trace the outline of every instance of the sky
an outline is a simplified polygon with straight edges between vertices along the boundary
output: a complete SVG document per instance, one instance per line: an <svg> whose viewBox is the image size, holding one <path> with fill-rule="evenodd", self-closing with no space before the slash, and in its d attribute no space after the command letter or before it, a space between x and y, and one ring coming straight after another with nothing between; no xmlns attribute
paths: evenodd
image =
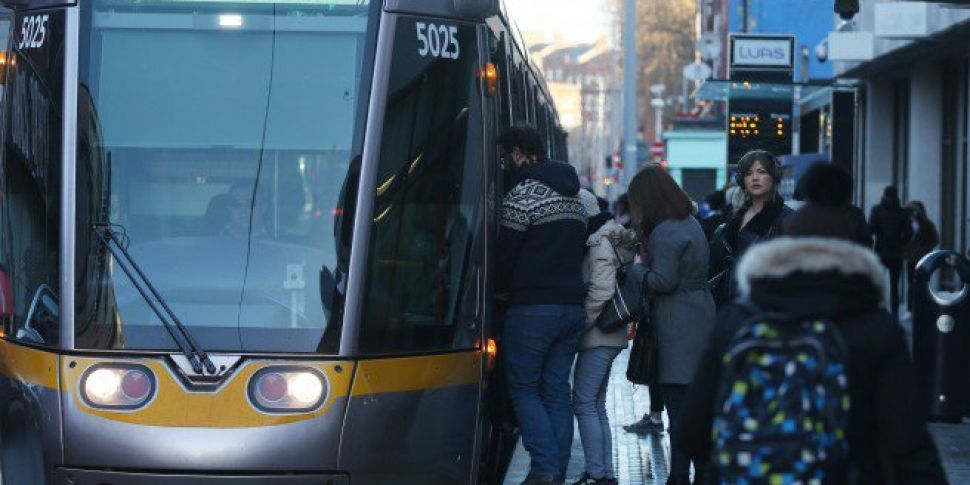
<svg viewBox="0 0 970 485"><path fill-rule="evenodd" d="M523 34L532 31L544 34L551 40L555 34L560 34L566 42L591 42L602 36L610 37L612 15L608 6L611 0L504 0L510 16L516 22Z"/></svg>

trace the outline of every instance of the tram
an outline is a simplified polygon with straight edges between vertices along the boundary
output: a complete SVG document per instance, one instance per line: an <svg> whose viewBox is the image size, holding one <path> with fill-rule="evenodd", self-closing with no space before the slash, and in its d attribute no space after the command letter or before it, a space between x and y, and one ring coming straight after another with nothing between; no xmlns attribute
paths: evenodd
<svg viewBox="0 0 970 485"><path fill-rule="evenodd" d="M503 179L494 141L499 130L515 123L532 123L547 135L550 155L565 160L565 138L547 88L496 0L97 0L3 0L11 26L3 72L0 190L0 456L4 484L398 484L501 483L516 437L503 400L491 274Z"/></svg>

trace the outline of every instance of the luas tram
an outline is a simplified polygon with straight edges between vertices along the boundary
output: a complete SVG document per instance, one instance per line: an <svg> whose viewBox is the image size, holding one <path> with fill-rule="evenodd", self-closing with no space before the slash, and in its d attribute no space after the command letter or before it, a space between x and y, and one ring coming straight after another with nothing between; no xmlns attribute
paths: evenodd
<svg viewBox="0 0 970 485"><path fill-rule="evenodd" d="M490 267L503 182L493 140L500 129L513 123L532 122L548 135L550 154L565 159L565 139L546 88L498 6L483 0L53 0L2 0L12 16L3 82L0 193L0 447L3 484L395 484L500 483L515 436L501 402Z"/></svg>

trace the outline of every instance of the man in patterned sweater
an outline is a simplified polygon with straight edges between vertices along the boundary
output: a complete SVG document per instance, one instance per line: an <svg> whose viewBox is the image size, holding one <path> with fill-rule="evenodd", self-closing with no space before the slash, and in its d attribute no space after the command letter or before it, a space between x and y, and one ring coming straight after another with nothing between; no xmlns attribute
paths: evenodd
<svg viewBox="0 0 970 485"><path fill-rule="evenodd" d="M531 457L530 474L524 484L534 485L563 483L573 438L573 422L568 377L585 323L584 302L585 290L581 270L585 246L586 217L584 207L577 197L580 185L576 170L568 164L548 159L541 135L532 127L513 127L502 134L498 141L500 151L513 170L512 189L504 196L497 268L499 290L510 295L510 307L505 319L503 334L503 351L510 396L518 421L524 445Z"/></svg>

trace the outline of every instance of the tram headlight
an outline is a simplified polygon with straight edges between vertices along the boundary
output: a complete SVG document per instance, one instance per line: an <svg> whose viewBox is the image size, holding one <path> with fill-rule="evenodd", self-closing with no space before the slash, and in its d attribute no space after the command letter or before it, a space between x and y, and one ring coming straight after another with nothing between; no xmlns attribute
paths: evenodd
<svg viewBox="0 0 970 485"><path fill-rule="evenodd" d="M308 412L319 408L325 400L326 392L326 381L322 374L315 369L300 367L269 367L259 371L251 378L248 387L249 397L254 406L262 411L275 413L286 412Z"/></svg>
<svg viewBox="0 0 970 485"><path fill-rule="evenodd" d="M123 365L95 365L84 372L80 383L81 397L90 407L112 409L135 409L143 406L155 395L156 385L154 374L146 366L125 364Z"/></svg>

